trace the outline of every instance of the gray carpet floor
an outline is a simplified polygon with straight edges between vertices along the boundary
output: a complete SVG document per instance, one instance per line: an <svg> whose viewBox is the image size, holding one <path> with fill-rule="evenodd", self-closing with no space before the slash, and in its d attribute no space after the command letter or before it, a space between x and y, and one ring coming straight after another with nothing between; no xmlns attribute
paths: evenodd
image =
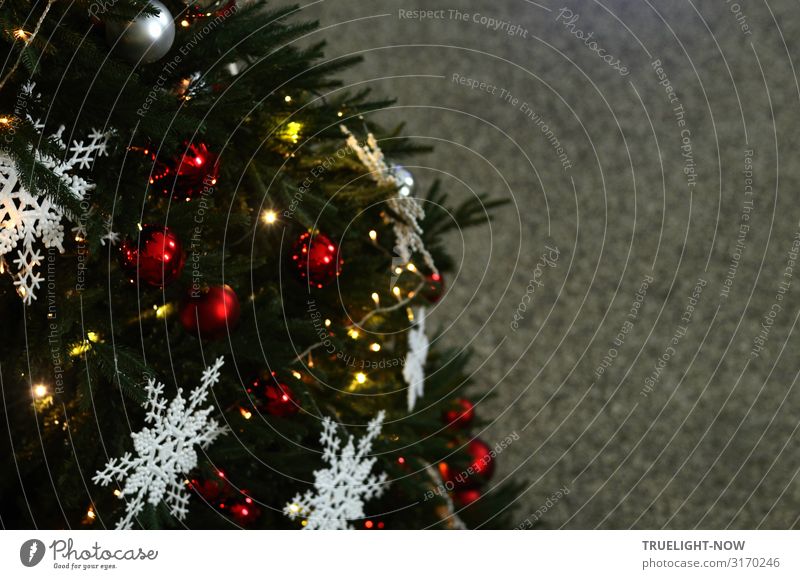
<svg viewBox="0 0 800 579"><path fill-rule="evenodd" d="M499 456L496 484L511 476L527 482L524 492L510 505L516 525L527 526L536 519L549 528L797 528L800 515L797 362L800 265L792 247L799 233L797 138L800 123L800 91L794 68L800 65L800 5L794 0L748 2L634 1L473 0L439 5L418 1L327 0L304 8L302 15L320 19L329 57L359 52L366 62L346 75L347 82L397 99L397 106L376 115L385 126L406 121L405 132L436 152L411 163L421 191L438 178L456 200L486 191L510 201L488 226L453 235L450 242L460 268L446 280L450 291L431 319L448 345L473 347L477 411L493 422L481 436L492 444L515 432L520 437Z"/></svg>

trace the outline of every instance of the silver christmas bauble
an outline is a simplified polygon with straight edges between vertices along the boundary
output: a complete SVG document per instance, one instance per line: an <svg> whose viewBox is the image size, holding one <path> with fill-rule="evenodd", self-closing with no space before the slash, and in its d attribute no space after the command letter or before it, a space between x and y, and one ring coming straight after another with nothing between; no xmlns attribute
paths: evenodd
<svg viewBox="0 0 800 579"><path fill-rule="evenodd" d="M175 27L173 18L166 6L157 0L148 0L149 4L158 11L158 16L142 15L138 16L133 21L111 20L106 21L106 39L108 43L119 56L134 64L141 62L148 63L154 62L166 55L173 43L175 36Z"/></svg>
<svg viewBox="0 0 800 579"><path fill-rule="evenodd" d="M408 197L412 193L414 186L414 180L413 176L404 166L394 164L391 168L391 173L395 178L399 185L398 192L402 197Z"/></svg>

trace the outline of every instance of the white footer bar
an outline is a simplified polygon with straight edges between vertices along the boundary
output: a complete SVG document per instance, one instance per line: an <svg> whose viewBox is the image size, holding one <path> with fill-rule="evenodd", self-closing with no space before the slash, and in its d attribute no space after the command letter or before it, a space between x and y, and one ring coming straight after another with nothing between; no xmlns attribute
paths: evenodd
<svg viewBox="0 0 800 579"><path fill-rule="evenodd" d="M148 574L178 573L185 577L207 578L224 577L300 577L406 579L416 573L423 577L476 577L499 579L509 577L610 577L684 577L767 578L800 577L800 531L449 531L437 532L369 531L333 532L223 531L0 531L0 576L18 578L95 576L140 579Z"/></svg>

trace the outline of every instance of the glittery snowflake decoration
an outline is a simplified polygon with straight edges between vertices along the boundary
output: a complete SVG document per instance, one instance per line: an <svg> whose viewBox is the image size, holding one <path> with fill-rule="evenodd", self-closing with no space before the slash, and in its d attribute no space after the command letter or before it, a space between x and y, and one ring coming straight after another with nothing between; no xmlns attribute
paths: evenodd
<svg viewBox="0 0 800 579"><path fill-rule="evenodd" d="M64 227L62 221L64 217L74 221L74 216L55 204L45 195L32 192L23 183L12 158L6 152L0 152L0 260L16 249L16 256L13 260L16 271L12 273L17 291L27 306L36 298L36 292L44 280L38 269L44 259L37 242L47 248L54 248L63 253ZM63 158L48 156L38 150L34 152L36 160L59 177L66 188L77 201L83 201L94 185L71 172L89 168L96 157L106 155L109 134L93 130L86 141L73 141L68 149L62 138L65 127L61 126L51 140L65 152ZM23 93L26 97L32 96L33 84L25 86ZM40 131L44 125L29 118Z"/></svg>
<svg viewBox="0 0 800 579"><path fill-rule="evenodd" d="M285 506L284 513L291 519L303 518L307 520L304 529L343 529L350 528L349 521L364 518L364 502L381 495L385 488L387 476L384 472L379 475L370 474L376 458L368 458L374 441L380 434L385 416L385 412L381 411L368 425L366 435L360 439L356 445L351 435L341 451L342 440L338 437L336 424L328 417L324 418L322 424L323 429L320 440L324 448L323 458L330 466L325 469L315 471L314 489L306 491L304 495L296 495L292 501Z"/></svg>
<svg viewBox="0 0 800 579"><path fill-rule="evenodd" d="M131 435L137 456L126 453L119 459L113 458L108 461L104 470L97 472L92 481L104 486L116 481L123 484L119 498L126 501L126 511L124 517L116 524L116 529L131 529L135 519L142 511L146 502L155 506L164 501L174 516L183 521L188 513L188 504L190 496L185 484L185 475L198 465L198 457L195 446L205 449L219 436L225 433L227 429L210 416L214 406L200 407L207 399L211 387L219 381L223 358L219 357L212 365L204 370L200 385L191 391L187 401L181 388L170 403L163 397L164 385L150 379L146 387L147 396L145 421L150 425Z"/></svg>
<svg viewBox="0 0 800 579"><path fill-rule="evenodd" d="M425 216L424 210L417 198L411 196L407 180L402 173L408 173L403 169L388 165L374 135L368 132L366 143L359 143L356 137L343 125L339 126L345 135L348 146L355 152L359 159L370 172L370 176L380 186L390 185L398 189L398 195L386 201L394 215L389 216L396 238L395 251L403 263L409 263L414 252L420 252L427 266L434 272L438 273L432 257L426 248L422 239L423 231L419 223Z"/></svg>
<svg viewBox="0 0 800 579"><path fill-rule="evenodd" d="M424 396L425 367L429 346L429 341L425 330L426 310L425 306L413 309L415 324L408 333L408 351L403 369L403 376L408 386L408 412L413 411L417 398Z"/></svg>

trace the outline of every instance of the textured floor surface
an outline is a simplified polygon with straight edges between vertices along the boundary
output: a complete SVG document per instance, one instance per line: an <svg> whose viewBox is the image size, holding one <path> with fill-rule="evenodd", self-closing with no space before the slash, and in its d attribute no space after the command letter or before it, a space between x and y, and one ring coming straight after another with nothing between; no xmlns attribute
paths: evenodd
<svg viewBox="0 0 800 579"><path fill-rule="evenodd" d="M302 9L305 16L319 18L332 56L360 52L366 62L346 75L346 81L398 99L395 107L377 114L384 125L406 120L406 133L435 148L435 153L411 163L422 190L437 177L457 199L486 191L511 200L491 225L451 239L461 267L448 281L449 294L434 316L448 344L474 347L475 382L497 396L478 405L482 415L496 419L482 436L492 443L515 431L520 438L499 456L497 482L514 475L530 484L510 507L518 525L539 517L549 527L590 528L797 527L800 510L797 373L799 280L794 279L792 244L800 230L798 136L800 96L793 63L800 65L800 13L794 0L740 3L682 0L674 2L481 0L453 3L325 0ZM561 488L569 494L548 501ZM434 11L421 20L418 9Z"/></svg>

